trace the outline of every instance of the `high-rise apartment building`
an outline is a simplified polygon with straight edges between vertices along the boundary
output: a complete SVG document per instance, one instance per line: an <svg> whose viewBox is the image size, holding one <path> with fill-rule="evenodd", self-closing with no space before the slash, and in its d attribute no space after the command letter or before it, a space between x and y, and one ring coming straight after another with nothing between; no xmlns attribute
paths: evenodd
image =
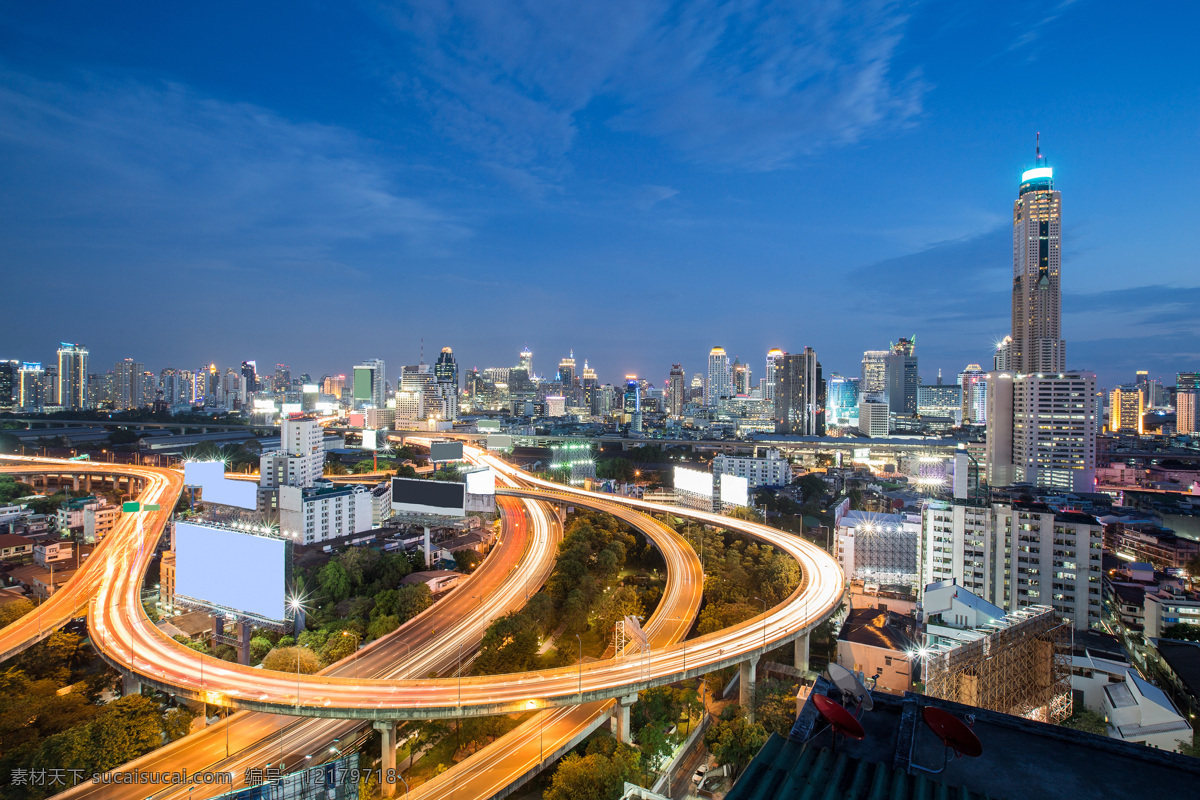
<svg viewBox="0 0 1200 800"><path fill-rule="evenodd" d="M921 585L953 579L977 596L1011 613L1032 605L1050 605L1078 630L1101 626L1102 552L1103 526L1091 515L1053 509L1040 503L983 503L958 500L952 502L927 500L922 512Z"/></svg>
<svg viewBox="0 0 1200 800"><path fill-rule="evenodd" d="M353 394L354 404L359 407L370 405L379 408L386 407L386 370L384 361L380 359L366 359L360 364L353 367Z"/></svg>
<svg viewBox="0 0 1200 800"><path fill-rule="evenodd" d="M274 369L272 388L275 393L286 393L291 387L291 381L290 368L287 364L277 363Z"/></svg>
<svg viewBox="0 0 1200 800"><path fill-rule="evenodd" d="M980 425L986 423L986 401L987 375L978 364L969 364L957 378L961 389L961 423L965 425L969 424Z"/></svg>
<svg viewBox="0 0 1200 800"><path fill-rule="evenodd" d="M748 396L753 388L752 381L752 374L749 365L741 363L739 359L735 357L734 363L731 368L732 380L732 390L733 396Z"/></svg>
<svg viewBox="0 0 1200 800"><path fill-rule="evenodd" d="M256 361L250 360L241 362L241 374L245 379L245 391L249 394L253 394L259 390L256 368Z"/></svg>
<svg viewBox="0 0 1200 800"><path fill-rule="evenodd" d="M1140 435L1144 433L1143 416L1145 411L1144 402L1144 396L1139 386L1126 384L1118 387L1112 391L1109 398L1110 410L1109 427L1112 432L1118 432L1135 433Z"/></svg>
<svg viewBox="0 0 1200 800"><path fill-rule="evenodd" d="M1012 364L1012 335L1005 337L1002 341L997 344L993 357L993 370L1003 371L1013 369Z"/></svg>
<svg viewBox="0 0 1200 800"><path fill-rule="evenodd" d="M769 350L766 356L765 381L765 398L769 400L774 400L775 373L778 361L783 357L784 353L780 348L774 348Z"/></svg>
<svg viewBox="0 0 1200 800"><path fill-rule="evenodd" d="M1072 372L1050 375L1041 374L1025 375L994 371L988 374L988 421L986 441L988 483L993 486L1005 486L1016 483L1081 492L1094 492L1096 438L1098 423L1095 373L1089 372Z"/></svg>
<svg viewBox="0 0 1200 800"><path fill-rule="evenodd" d="M582 401L582 406L588 409L588 413L594 416L599 416L599 405L598 394L600 385L596 371L592 369L585 358L581 381Z"/></svg>
<svg viewBox="0 0 1200 800"><path fill-rule="evenodd" d="M798 435L821 436L825 435L825 420L826 390L821 365L811 347L806 347L801 354L786 354L777 361L775 371L774 416L777 433Z"/></svg>
<svg viewBox="0 0 1200 800"><path fill-rule="evenodd" d="M15 402L18 383L18 373L20 366L19 362L12 360L0 360L0 408L12 406Z"/></svg>
<svg viewBox="0 0 1200 800"><path fill-rule="evenodd" d="M88 392L88 349L80 344L62 342L58 350L58 377L56 405L68 409L86 409L90 407Z"/></svg>
<svg viewBox="0 0 1200 800"><path fill-rule="evenodd" d="M22 362L18 371L17 394L17 405L21 410L30 411L41 410L44 406L44 388L45 370L40 362Z"/></svg>
<svg viewBox="0 0 1200 800"><path fill-rule="evenodd" d="M144 365L129 358L115 363L113 370L112 395L110 401L114 409L119 411L134 409L141 407L143 400L142 375L144 371Z"/></svg>
<svg viewBox="0 0 1200 800"><path fill-rule="evenodd" d="M1011 369L1023 374L1058 373L1066 370L1065 343L1061 337L1061 287L1060 283L1061 195L1054 189L1052 169L1041 154L1039 141L1035 166L1023 173L1018 197L1013 206L1013 253Z"/></svg>
<svg viewBox="0 0 1200 800"><path fill-rule="evenodd" d="M671 368L667 382L666 391L667 410L669 415L673 417L681 417L686 400L685 375L681 364L673 364Z"/></svg>
<svg viewBox="0 0 1200 800"><path fill-rule="evenodd" d="M859 389L860 396L873 399L886 396L888 387L887 374L887 362L891 351L883 350L863 352L862 367Z"/></svg>
<svg viewBox="0 0 1200 800"><path fill-rule="evenodd" d="M302 488L312 487L315 481L323 475L324 459L323 430L316 419L298 415L291 415L283 420L281 427L281 450L264 453L260 459L260 487L270 489L286 486Z"/></svg>
<svg viewBox="0 0 1200 800"><path fill-rule="evenodd" d="M1176 389L1176 429L1179 434L1194 434L1200 431L1197 418L1197 399L1200 395L1200 372L1182 372L1177 374Z"/></svg>
<svg viewBox="0 0 1200 800"><path fill-rule="evenodd" d="M718 405L719 400L732 397L732 380L730 363L724 347L713 347L708 357L708 367L705 400L705 405L714 408Z"/></svg>

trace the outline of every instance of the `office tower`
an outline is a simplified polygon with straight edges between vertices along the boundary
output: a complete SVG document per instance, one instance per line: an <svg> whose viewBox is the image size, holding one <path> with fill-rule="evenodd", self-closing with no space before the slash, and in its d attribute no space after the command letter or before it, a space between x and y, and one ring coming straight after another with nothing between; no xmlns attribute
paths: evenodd
<svg viewBox="0 0 1200 800"><path fill-rule="evenodd" d="M58 371L56 365L49 365L44 367L43 386L43 406L56 406L58 398Z"/></svg>
<svg viewBox="0 0 1200 800"><path fill-rule="evenodd" d="M939 383L935 385L923 385L918 388L918 414L922 417L947 418L959 424L962 406L961 387L956 385L943 384L939 374Z"/></svg>
<svg viewBox="0 0 1200 800"><path fill-rule="evenodd" d="M667 382L667 411L671 417L681 417L686 400L685 377L681 364L673 364L671 368Z"/></svg>
<svg viewBox="0 0 1200 800"><path fill-rule="evenodd" d="M722 347L713 347L708 357L708 368L705 399L705 405L714 408L718 405L719 400L731 396L732 383L730 365L726 352Z"/></svg>
<svg viewBox="0 0 1200 800"><path fill-rule="evenodd" d="M221 391L222 404L231 409L235 408L239 409L246 403L246 393L243 374L228 367L222 378Z"/></svg>
<svg viewBox="0 0 1200 800"><path fill-rule="evenodd" d="M997 344L993 357L993 370L997 370L1002 371L1012 369L1012 335L1005 337L1002 341Z"/></svg>
<svg viewBox="0 0 1200 800"><path fill-rule="evenodd" d="M56 405L69 409L85 409L90 407L88 392L88 349L80 344L62 342L58 350L58 379Z"/></svg>
<svg viewBox="0 0 1200 800"><path fill-rule="evenodd" d="M1177 374L1176 389L1176 429L1179 434L1194 434L1200 431L1197 421L1197 398L1200 394L1200 372L1182 372Z"/></svg>
<svg viewBox="0 0 1200 800"><path fill-rule="evenodd" d="M324 459L323 430L316 419L298 416L294 418L285 417L281 426L281 445L279 450L265 453L260 457L260 487L272 489L282 486L309 488L323 475Z"/></svg>
<svg viewBox="0 0 1200 800"><path fill-rule="evenodd" d="M1122 431L1140 435L1144 433L1143 418L1145 410L1143 393L1138 385L1126 384L1118 387L1110 393L1110 429L1113 433Z"/></svg>
<svg viewBox="0 0 1200 800"><path fill-rule="evenodd" d="M641 386L635 375L627 375L625 379L625 389L623 399L623 421L630 425L630 430L634 432L640 432L642 427L641 394Z"/></svg>
<svg viewBox="0 0 1200 800"><path fill-rule="evenodd" d="M858 431L864 436L872 438L885 438L889 432L889 412L887 403L866 401L860 394Z"/></svg>
<svg viewBox="0 0 1200 800"><path fill-rule="evenodd" d="M410 365L403 367L396 397L397 420L422 420L434 415L442 419L444 411L441 393L438 389L436 375L429 365L422 363L417 365Z"/></svg>
<svg viewBox="0 0 1200 800"><path fill-rule="evenodd" d="M691 380L688 392L688 402L704 402L706 382L700 372L695 372Z"/></svg>
<svg viewBox="0 0 1200 800"><path fill-rule="evenodd" d="M769 400L774 400L775 372L778 360L782 358L784 354L782 350L778 348L774 348L769 350L766 356L765 383L765 398Z"/></svg>
<svg viewBox="0 0 1200 800"><path fill-rule="evenodd" d="M864 351L862 362L862 368L859 389L861 397L872 398L886 397L887 391L887 362L890 352L886 350Z"/></svg>
<svg viewBox="0 0 1200 800"><path fill-rule="evenodd" d="M241 374L245 379L245 390L247 394L253 394L259 390L256 368L256 361L250 360L241 362Z"/></svg>
<svg viewBox="0 0 1200 800"><path fill-rule="evenodd" d="M289 365L278 363L275 365L272 385L272 390L276 393L283 393L288 391L291 387L291 382L290 369Z"/></svg>
<svg viewBox="0 0 1200 800"><path fill-rule="evenodd" d="M534 374L532 368L532 362L533 354L527 346L519 353L519 359L518 366L525 370L527 377L532 378Z"/></svg>
<svg viewBox="0 0 1200 800"><path fill-rule="evenodd" d="M176 405L183 401L182 382L179 370L169 367L161 370L158 379L158 390L161 394L162 401L169 407Z"/></svg>
<svg viewBox="0 0 1200 800"><path fill-rule="evenodd" d="M592 369L585 358L581 382L582 394L582 403L584 407L588 409L588 413L592 415L598 415L598 404L597 395L599 387L598 377L593 367Z"/></svg>
<svg viewBox="0 0 1200 800"><path fill-rule="evenodd" d="M143 394L142 385L142 374L144 370L144 365L127 358L114 364L111 403L114 409L119 411L134 409L141 406Z"/></svg>
<svg viewBox="0 0 1200 800"><path fill-rule="evenodd" d="M0 360L0 407L7 407L13 405L16 395L18 384L18 378L19 362L12 360Z"/></svg>
<svg viewBox="0 0 1200 800"><path fill-rule="evenodd" d="M44 370L41 362L22 362L18 371L17 394L17 404L23 411L38 411L44 406Z"/></svg>
<svg viewBox="0 0 1200 800"><path fill-rule="evenodd" d="M786 354L776 362L776 380L774 406L774 416L777 433L811 436L823 436L825 432L825 416L826 392L821 366L813 349L807 346L801 354Z"/></svg>
<svg viewBox="0 0 1200 800"><path fill-rule="evenodd" d="M986 403L987 375L978 364L969 364L958 376L958 380L961 391L961 424L986 424Z"/></svg>
<svg viewBox="0 0 1200 800"><path fill-rule="evenodd" d="M561 359L558 369L558 381L566 389L574 386L576 377L576 365L572 349L569 356Z"/></svg>
<svg viewBox="0 0 1200 800"><path fill-rule="evenodd" d="M886 389L890 414L912 417L918 413L917 409L919 380L918 369L918 360L915 354L915 337L910 339L901 337L898 342L892 345L885 360Z"/></svg>
<svg viewBox="0 0 1200 800"><path fill-rule="evenodd" d="M1061 194L1053 189L1053 172L1040 154L1040 139L1034 167L1023 173L1018 197L1013 206L1012 342L1009 368L1021 374L1060 373L1066 369L1065 343L1061 337L1061 288L1060 284Z"/></svg>
<svg viewBox="0 0 1200 800"><path fill-rule="evenodd" d="M828 380L828 409L827 416L828 424L842 426L849 425L857 417L860 379L843 376L837 373L833 373Z"/></svg>
<svg viewBox="0 0 1200 800"><path fill-rule="evenodd" d="M361 364L353 366L353 394L354 406L359 407L369 405L379 408L386 407L386 391L385 386L386 376L384 360L378 359L366 359Z"/></svg>
<svg viewBox="0 0 1200 800"><path fill-rule="evenodd" d="M1022 375L994 371L988 374L986 447L988 483L996 487L1019 483L1078 492L1092 492L1094 487L1097 418L1096 377L1093 372L1073 372L1051 375Z"/></svg>
<svg viewBox="0 0 1200 800"><path fill-rule="evenodd" d="M457 364L450 347L443 347L434 367L434 372L438 383L450 385L457 391L459 384L459 373Z"/></svg>
<svg viewBox="0 0 1200 800"><path fill-rule="evenodd" d="M749 365L741 363L739 359L735 357L731 370L732 376L732 396L748 396L752 388L752 377Z"/></svg>

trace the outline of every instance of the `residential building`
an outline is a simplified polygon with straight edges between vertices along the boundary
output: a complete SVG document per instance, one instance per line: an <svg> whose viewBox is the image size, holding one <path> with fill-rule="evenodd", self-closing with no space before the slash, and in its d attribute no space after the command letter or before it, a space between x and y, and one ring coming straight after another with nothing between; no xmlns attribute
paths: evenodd
<svg viewBox="0 0 1200 800"><path fill-rule="evenodd" d="M360 485L340 486L322 480L312 487L282 486L278 488L278 506L280 531L305 544L311 544L373 529L376 503L372 487Z"/></svg>
<svg viewBox="0 0 1200 800"><path fill-rule="evenodd" d="M1011 369L1019 374L1060 373L1066 371L1065 344L1061 336L1060 246L1061 242L1061 194L1054 189L1052 168L1046 164L1038 146L1034 167L1022 173L1018 197L1013 206L1013 252Z"/></svg>
<svg viewBox="0 0 1200 800"><path fill-rule="evenodd" d="M961 394L961 424L966 425L970 424L979 425L986 424L986 386L986 374L978 364L969 364L958 377Z"/></svg>
<svg viewBox="0 0 1200 800"><path fill-rule="evenodd" d="M774 416L776 433L812 436L823 436L825 432L825 384L820 363L811 347L806 347L800 354L785 354L775 362Z"/></svg>
<svg viewBox="0 0 1200 800"><path fill-rule="evenodd" d="M1200 432L1200 422L1197 418L1197 399L1200 394L1200 372L1181 372L1177 374L1176 389L1176 431L1181 434L1195 434Z"/></svg>
<svg viewBox="0 0 1200 800"><path fill-rule="evenodd" d="M1062 374L1018 374L994 371L988 374L986 447L988 483L998 487L1024 482L1037 486L1079 492L1094 491L1098 419L1095 372L1070 372Z"/></svg>
<svg viewBox="0 0 1200 800"><path fill-rule="evenodd" d="M7 408L12 406L16 400L18 385L18 372L20 365L16 360L0 360L0 408Z"/></svg>
<svg viewBox="0 0 1200 800"><path fill-rule="evenodd" d="M62 342L58 350L58 375L57 398L55 404L65 409L78 410L90 408L88 389L88 349L80 344Z"/></svg>
<svg viewBox="0 0 1200 800"><path fill-rule="evenodd" d="M899 695L911 690L919 637L915 618L892 611L870 608L849 610L838 636L837 647L837 663L858 674L876 691Z"/></svg>
<svg viewBox="0 0 1200 800"><path fill-rule="evenodd" d="M860 394L859 411L859 418L858 431L864 436L871 438L887 438L889 431L889 411L887 402L869 402L862 400Z"/></svg>
<svg viewBox="0 0 1200 800"><path fill-rule="evenodd" d="M18 372L17 395L17 406L24 411L37 411L44 407L44 386L45 372L40 362L22 362Z"/></svg>
<svg viewBox="0 0 1200 800"><path fill-rule="evenodd" d="M372 408L365 409L364 414L365 427L372 430L395 429L396 425L397 410L393 408Z"/></svg>
<svg viewBox="0 0 1200 800"><path fill-rule="evenodd" d="M1108 735L1112 738L1165 750L1179 750L1182 745L1192 743L1192 730L1187 721L1177 710L1163 691L1138 675L1135 670L1126 672L1125 680L1111 683L1104 687L1102 698L1102 712L1107 723Z"/></svg>
<svg viewBox="0 0 1200 800"><path fill-rule="evenodd" d="M957 579L952 578L925 585L922 592L923 621L927 646L950 646L980 638L979 630L989 623L1002 619L1006 616L1004 610L989 602L957 583Z"/></svg>
<svg viewBox="0 0 1200 800"><path fill-rule="evenodd" d="M993 530L993 515L990 506L973 503L930 500L925 502L922 511L921 563L921 584L926 585L942 585L951 581L985 600L995 597L994 582L998 558Z"/></svg>
<svg viewBox="0 0 1200 800"><path fill-rule="evenodd" d="M264 453L260 458L260 488L273 489L285 486L300 488L310 488L323 474L325 456L323 430L317 419L300 415L291 415L283 420L281 427L281 450Z"/></svg>
<svg viewBox="0 0 1200 800"><path fill-rule="evenodd" d="M245 391L249 394L253 394L259 390L258 381L256 370L256 362L251 360L241 362L241 375L245 381Z"/></svg>
<svg viewBox="0 0 1200 800"><path fill-rule="evenodd" d="M353 380L352 387L354 406L359 407L370 405L380 408L386 407L386 369L385 362L380 359L366 359L361 364L353 366Z"/></svg>
<svg viewBox="0 0 1200 800"><path fill-rule="evenodd" d="M1147 587L1144 591L1141 616L1142 630L1145 639L1156 639L1167 635L1166 630L1171 626L1178 624L1200 626L1200 592L1185 591L1180 584L1170 581L1165 581L1156 587Z"/></svg>
<svg viewBox="0 0 1200 800"><path fill-rule="evenodd" d="M747 457L719 454L712 459L712 472L714 476L729 475L746 478L750 490L766 486L786 486L792 481L792 472L790 462L776 449L772 448L767 450L762 457Z"/></svg>
<svg viewBox="0 0 1200 800"><path fill-rule="evenodd" d="M84 511L91 509L97 509L104 505L104 501L95 496L89 496L74 498L66 501L56 510L56 528L60 532L65 534L68 530L78 532L84 529Z"/></svg>
<svg viewBox="0 0 1200 800"><path fill-rule="evenodd" d="M6 560L22 558L33 555L34 541L26 536L5 533L0 535L0 560Z"/></svg>
<svg viewBox="0 0 1200 800"><path fill-rule="evenodd" d="M732 383L731 396L748 396L753 388L752 383L752 373L748 364L743 364L736 356L731 369Z"/></svg>
<svg viewBox="0 0 1200 800"><path fill-rule="evenodd" d="M715 409L720 399L732 397L732 379L729 360L725 350L721 347L713 347L708 357L708 365L707 380L705 388L705 405Z"/></svg>
<svg viewBox="0 0 1200 800"><path fill-rule="evenodd" d="M96 544L111 532L118 522L122 513L121 505L107 504L98 507L86 508L83 513L82 541L89 544Z"/></svg>
<svg viewBox="0 0 1200 800"><path fill-rule="evenodd" d="M770 400L774 400L775 380L775 372L779 361L784 355L783 351L777 347L769 350L766 356L765 379L765 399Z"/></svg>
<svg viewBox="0 0 1200 800"><path fill-rule="evenodd" d="M143 379L144 365L129 358L115 363L112 371L113 377L111 403L114 410L121 411L139 408L143 405L144 397Z"/></svg>
<svg viewBox="0 0 1200 800"><path fill-rule="evenodd" d="M1118 387L1111 392L1109 402L1110 415L1109 428L1113 433L1122 431L1128 433L1144 434L1143 416L1145 412L1144 393L1135 385L1126 384Z"/></svg>

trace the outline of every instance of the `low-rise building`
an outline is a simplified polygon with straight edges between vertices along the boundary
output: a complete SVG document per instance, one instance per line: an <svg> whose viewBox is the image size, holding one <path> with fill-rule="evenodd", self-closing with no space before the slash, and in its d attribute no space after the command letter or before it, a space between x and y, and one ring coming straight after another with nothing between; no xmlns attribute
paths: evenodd
<svg viewBox="0 0 1200 800"><path fill-rule="evenodd" d="M105 504L102 500L94 496L88 496L71 499L65 502L56 511L56 525L59 532L74 531L83 531L86 511L98 509Z"/></svg>
<svg viewBox="0 0 1200 800"><path fill-rule="evenodd" d="M99 507L85 509L83 516L83 541L89 543L96 543L103 539L115 526L120 518L122 511L119 505L104 505Z"/></svg>
<svg viewBox="0 0 1200 800"><path fill-rule="evenodd" d="M1191 744L1192 730L1187 721L1177 710L1163 691L1147 682L1131 669L1123 681L1110 683L1104 687L1102 702L1103 713L1108 724L1108 735L1113 738L1167 750L1178 750L1183 743Z"/></svg>
<svg viewBox="0 0 1200 800"><path fill-rule="evenodd" d="M901 695L912 688L915 653L917 649L917 624L914 617L880 609L851 609L839 633L837 645L837 663L858 674L876 690Z"/></svg>
<svg viewBox="0 0 1200 800"><path fill-rule="evenodd" d="M923 617L928 645L948 644L974 640L976 631L991 622L1005 618L1004 610L958 585L954 578L924 586L922 595Z"/></svg>
<svg viewBox="0 0 1200 800"><path fill-rule="evenodd" d="M284 486L277 487L280 530L302 544L311 544L373 529L374 497L372 489L362 485L340 486L321 479L311 488Z"/></svg>
<svg viewBox="0 0 1200 800"><path fill-rule="evenodd" d="M717 455L712 462L712 472L714 476L727 474L745 478L751 490L765 486L784 486L792 481L792 471L790 463L777 449L772 448L767 450L762 457L733 456L724 454Z"/></svg>
<svg viewBox="0 0 1200 800"><path fill-rule="evenodd" d="M427 571L413 572L406 576L400 581L400 585L411 585L423 583L427 585L432 593L436 595L452 588L460 581L466 577L464 573L446 570L425 570Z"/></svg>
<svg viewBox="0 0 1200 800"><path fill-rule="evenodd" d="M6 560L24 558L33 555L34 549L34 543L32 539L24 536L13 534L0 534L0 559Z"/></svg>

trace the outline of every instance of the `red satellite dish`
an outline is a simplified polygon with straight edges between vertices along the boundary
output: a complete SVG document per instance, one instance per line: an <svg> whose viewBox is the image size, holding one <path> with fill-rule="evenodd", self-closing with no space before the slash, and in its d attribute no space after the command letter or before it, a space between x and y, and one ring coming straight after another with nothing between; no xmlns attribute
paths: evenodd
<svg viewBox="0 0 1200 800"><path fill-rule="evenodd" d="M820 715L829 722L830 726L838 733L855 740L861 740L865 738L865 731L860 722L842 705L822 694L813 694L813 701Z"/></svg>
<svg viewBox="0 0 1200 800"><path fill-rule="evenodd" d="M933 707L925 707L922 712L925 723L938 739L942 741L947 748L954 750L956 754L971 757L979 757L983 751L982 743L974 732L964 721L945 710Z"/></svg>

